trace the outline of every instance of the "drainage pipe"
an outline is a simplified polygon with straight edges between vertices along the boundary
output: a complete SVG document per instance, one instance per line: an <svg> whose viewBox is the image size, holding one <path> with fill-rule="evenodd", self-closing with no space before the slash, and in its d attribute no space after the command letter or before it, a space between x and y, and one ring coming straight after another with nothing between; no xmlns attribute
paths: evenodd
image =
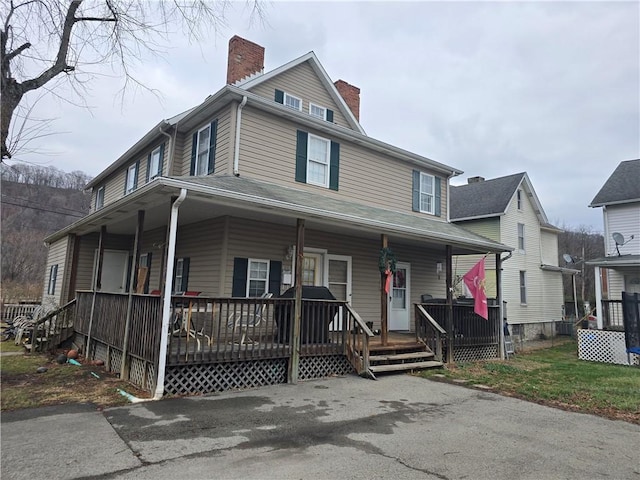
<svg viewBox="0 0 640 480"><path fill-rule="evenodd" d="M239 154L240 134L241 122L242 110L248 101L248 97L244 96L242 100L237 109L236 120L235 141L234 156L233 173L235 176L239 176Z"/></svg>

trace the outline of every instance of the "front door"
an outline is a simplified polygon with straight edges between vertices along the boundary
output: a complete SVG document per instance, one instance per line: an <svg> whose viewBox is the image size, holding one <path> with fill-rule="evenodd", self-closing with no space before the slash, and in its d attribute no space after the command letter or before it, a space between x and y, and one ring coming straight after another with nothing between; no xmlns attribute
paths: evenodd
<svg viewBox="0 0 640 480"><path fill-rule="evenodd" d="M388 320L389 330L404 331L408 331L410 323L410 265L407 263L402 263L398 262L396 265L396 271L393 277L392 288L390 292L389 322Z"/></svg>
<svg viewBox="0 0 640 480"><path fill-rule="evenodd" d="M326 266L325 270L327 273L325 284L336 298L336 299L350 304L351 300L351 257L339 255L326 255ZM339 312L330 324L329 329L332 331L338 331L342 329L343 312L341 307Z"/></svg>
<svg viewBox="0 0 640 480"><path fill-rule="evenodd" d="M124 293L126 290L127 267L129 260L129 252L116 250L104 250L103 263L101 281L101 292ZM96 249L94 261L94 286L95 284L95 277L97 272L98 256L98 252Z"/></svg>

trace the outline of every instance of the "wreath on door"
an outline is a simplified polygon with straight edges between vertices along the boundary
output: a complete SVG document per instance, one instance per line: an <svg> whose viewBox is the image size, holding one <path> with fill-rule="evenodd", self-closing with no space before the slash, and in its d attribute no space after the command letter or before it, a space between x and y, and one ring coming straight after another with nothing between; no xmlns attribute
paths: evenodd
<svg viewBox="0 0 640 480"><path fill-rule="evenodd" d="M379 263L379 270L381 274L385 274L388 269L392 273L396 273L396 263L397 263L395 255L391 249L385 247L380 250Z"/></svg>

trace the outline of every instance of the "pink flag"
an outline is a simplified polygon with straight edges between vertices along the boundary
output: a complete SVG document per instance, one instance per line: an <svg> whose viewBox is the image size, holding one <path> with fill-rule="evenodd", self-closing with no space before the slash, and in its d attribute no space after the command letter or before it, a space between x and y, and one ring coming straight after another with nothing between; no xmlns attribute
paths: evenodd
<svg viewBox="0 0 640 480"><path fill-rule="evenodd" d="M488 310L487 299L485 289L485 260L484 257L463 276L463 280L474 299L474 312L484 318L488 320Z"/></svg>

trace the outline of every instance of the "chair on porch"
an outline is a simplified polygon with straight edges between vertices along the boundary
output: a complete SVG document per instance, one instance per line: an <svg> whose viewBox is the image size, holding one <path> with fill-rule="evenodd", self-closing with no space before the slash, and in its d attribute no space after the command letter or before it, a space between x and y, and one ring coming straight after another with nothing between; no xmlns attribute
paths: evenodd
<svg viewBox="0 0 640 480"><path fill-rule="evenodd" d="M228 318L227 327L235 331L236 329L240 331L241 340L240 340L239 345L249 344L254 345L260 343L248 337L248 329L257 327L262 322L267 304L266 302L261 302L255 305L255 309L247 311L243 311L231 313ZM268 299L272 297L272 293L267 292L260 296L260 299ZM248 343L244 341L248 339Z"/></svg>

